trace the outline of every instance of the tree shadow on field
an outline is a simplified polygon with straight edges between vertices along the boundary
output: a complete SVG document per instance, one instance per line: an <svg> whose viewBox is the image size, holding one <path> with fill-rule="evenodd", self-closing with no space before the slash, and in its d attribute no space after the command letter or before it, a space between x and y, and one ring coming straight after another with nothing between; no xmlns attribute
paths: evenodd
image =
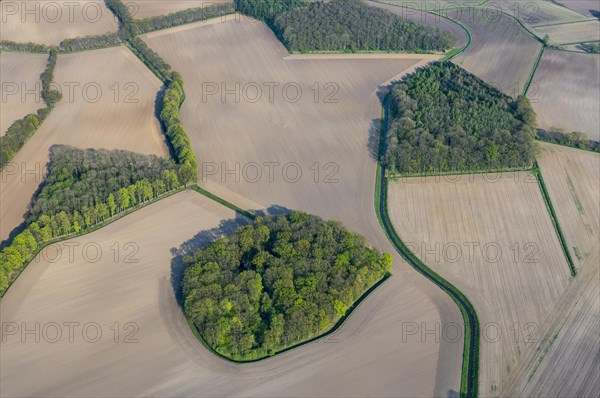
<svg viewBox="0 0 600 398"><path fill-rule="evenodd" d="M199 250L207 247L212 243L221 238L232 235L241 227L249 224L253 221L237 212L235 218L221 221L217 227L199 232L193 237L185 242L178 248L171 248L171 254L173 257L171 261L171 283L177 301L180 307L183 308L183 297L181 288L181 284L184 273L188 266L184 259ZM256 211L255 215L260 217L271 216L281 216L289 214L292 210L280 205L272 205L265 210Z"/></svg>
<svg viewBox="0 0 600 398"><path fill-rule="evenodd" d="M249 219L239 214L238 213L234 219L222 220L218 226L214 228L200 232L190 239L182 244L179 248L171 248L171 253L173 257L171 263L171 282L178 303L181 307L183 303L182 299L181 282L187 265L184 258L191 255L198 250L205 248L215 241L223 237L232 235L239 228L250 223Z"/></svg>

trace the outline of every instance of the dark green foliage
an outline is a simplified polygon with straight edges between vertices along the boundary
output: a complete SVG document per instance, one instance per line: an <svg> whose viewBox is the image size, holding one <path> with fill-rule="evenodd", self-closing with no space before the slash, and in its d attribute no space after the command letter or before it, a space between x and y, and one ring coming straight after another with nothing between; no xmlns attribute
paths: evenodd
<svg viewBox="0 0 600 398"><path fill-rule="evenodd" d="M145 180L152 184L157 180L161 179L165 170L176 170L173 162L156 156L146 155L120 150L84 150L66 146L55 146L51 148L48 174L32 204L28 220L37 220L42 214L51 216L63 211L70 214L76 211L82 212L85 207L93 208L99 203L105 203L110 194L116 195L119 189L127 187L139 181Z"/></svg>
<svg viewBox="0 0 600 398"><path fill-rule="evenodd" d="M60 47L61 52L73 52L112 47L122 44L122 41L118 33L108 33L108 34L92 36L88 36L70 39L66 39L61 42Z"/></svg>
<svg viewBox="0 0 600 398"><path fill-rule="evenodd" d="M7 130L4 136L0 136L0 170L2 170L6 165L36 131L47 116L54 107L55 103L59 101L62 97L60 92L51 88L54 70L57 58L57 49L52 49L49 54L49 58L45 69L40 78L42 85L41 97L48 107L38 110L37 114L31 114L26 116L22 119L15 121Z"/></svg>
<svg viewBox="0 0 600 398"><path fill-rule="evenodd" d="M309 2L305 0L234 0L236 10L241 13L266 22L271 23L272 19L283 12L308 5Z"/></svg>
<svg viewBox="0 0 600 398"><path fill-rule="evenodd" d="M35 132L40 124L40 120L38 116L31 113L24 118L16 121L8 128L4 136L0 136L0 169L3 169L5 166Z"/></svg>
<svg viewBox="0 0 600 398"><path fill-rule="evenodd" d="M535 114L525 96L514 99L503 94L461 68L449 62L442 62L423 69L396 86L392 91L390 127L388 131L386 161L391 173L416 174L431 174L447 172L477 171L532 167L534 159Z"/></svg>
<svg viewBox="0 0 600 398"><path fill-rule="evenodd" d="M62 98L62 94L58 91L51 88L51 84L53 80L54 74L54 70L56 65L58 52L56 49L52 49L49 55L49 59L46 68L41 76L42 90L41 95L48 108L52 109L58 101Z"/></svg>
<svg viewBox="0 0 600 398"><path fill-rule="evenodd" d="M391 256L370 248L362 237L343 228L339 223L325 222L318 217L297 212L284 217L257 217L252 225L240 228L233 236L221 239L185 259L188 266L182 282L185 312L197 327L203 338L216 352L233 359L246 360L261 358L328 331L365 292L389 272L392 260Z"/></svg>
<svg viewBox="0 0 600 398"><path fill-rule="evenodd" d="M198 177L198 164L189 138L181 122L179 109L185 97L183 86L183 82L176 72L167 87L163 97L160 118L166 135L173 149L179 168L179 174L180 180L184 183L195 181Z"/></svg>
<svg viewBox="0 0 600 398"><path fill-rule="evenodd" d="M547 130L537 129L537 138L544 141L591 151L600 152L600 142L589 139L586 133L576 132L567 133L561 130L555 129Z"/></svg>
<svg viewBox="0 0 600 398"><path fill-rule="evenodd" d="M213 18L233 13L235 11L231 3L220 3L212 5L184 10L166 15L132 21L132 34L137 35L150 32L161 29L165 29L181 25Z"/></svg>
<svg viewBox="0 0 600 398"><path fill-rule="evenodd" d="M24 231L18 234L0 253L0 297L4 294L10 283L16 278L23 268L44 245L69 235L83 233L133 207L146 204L153 199L181 187L173 165L170 161L153 156L147 156L124 151L84 150L63 146L56 146L51 149L50 162L48 166L48 174L34 200Z"/></svg>
<svg viewBox="0 0 600 398"><path fill-rule="evenodd" d="M294 9L277 15L274 20L274 28L289 49L296 52L319 51L348 51L423 52L442 51L451 47L455 40L452 35L435 27L421 25L404 19L388 11L369 6L360 0L334 0L328 3L316 2L306 7Z"/></svg>
<svg viewBox="0 0 600 398"><path fill-rule="evenodd" d="M171 74L171 67L161 58L159 54L154 51L142 40L136 37L131 37L127 42L137 56L163 81L167 81L172 79Z"/></svg>
<svg viewBox="0 0 600 398"><path fill-rule="evenodd" d="M51 47L45 45L34 43L28 42L30 43L20 43L12 41L0 40L0 50L4 50L17 52L40 53L46 53L50 51Z"/></svg>

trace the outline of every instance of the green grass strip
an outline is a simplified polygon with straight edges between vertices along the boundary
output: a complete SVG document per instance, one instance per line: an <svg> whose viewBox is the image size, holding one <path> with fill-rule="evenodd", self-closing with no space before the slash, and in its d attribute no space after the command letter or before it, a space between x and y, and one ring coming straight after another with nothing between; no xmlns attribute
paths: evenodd
<svg viewBox="0 0 600 398"><path fill-rule="evenodd" d="M460 393L461 397L477 397L479 384L479 363L480 329L478 317L474 306L462 292L427 266L413 253L407 247L395 231L389 216L387 198L387 181L384 162L388 117L389 93L382 108L382 127L380 133L379 153L377 167L375 199L376 213L380 223L390 241L400 255L417 271L449 295L460 309L465 326L463 356L461 371L461 382Z"/></svg>
<svg viewBox="0 0 600 398"><path fill-rule="evenodd" d="M536 167L536 169L534 173L536 177L549 214L553 224L556 233L560 243L568 265L570 270L571 276L575 277L577 274L577 270L571 256L565 239L561 228L554 208L548 191L543 178L540 167Z"/></svg>
<svg viewBox="0 0 600 398"><path fill-rule="evenodd" d="M546 48L546 44L543 44L533 67L528 78L521 94L525 97L527 93L531 85L531 84L540 62L543 54Z"/></svg>
<svg viewBox="0 0 600 398"><path fill-rule="evenodd" d="M192 185L190 188L195 191L216 202L234 211L239 214L244 216L252 220L256 219L256 215L233 204L218 196L213 194L201 187L197 185Z"/></svg>
<svg viewBox="0 0 600 398"><path fill-rule="evenodd" d="M585 19L572 21L553 23L536 25L532 25L532 28L536 29L537 28L565 25L582 23L598 21L597 19L593 18L588 18L590 19Z"/></svg>

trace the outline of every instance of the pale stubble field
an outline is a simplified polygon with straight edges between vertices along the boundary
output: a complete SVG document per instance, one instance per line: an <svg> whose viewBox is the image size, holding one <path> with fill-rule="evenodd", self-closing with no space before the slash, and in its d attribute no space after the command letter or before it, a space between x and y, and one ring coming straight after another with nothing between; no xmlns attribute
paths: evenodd
<svg viewBox="0 0 600 398"><path fill-rule="evenodd" d="M14 228L21 224L31 198L41 182L51 146L56 145L70 145L81 148L121 149L167 157L169 153L157 120L154 115L155 99L162 84L126 47L112 48L59 56L55 72L54 86L63 90L63 98L45 121L0 174L0 217L2 221L0 228L0 241L6 239Z"/></svg>
<svg viewBox="0 0 600 398"><path fill-rule="evenodd" d="M474 175L403 179L389 183L389 213L398 234L423 262L452 283L470 299L477 311L481 325L480 392L481 396L499 396L503 383L519 363L523 354L532 348L545 322L571 279L567 264L534 176L526 172L515 173L511 172L503 175Z"/></svg>

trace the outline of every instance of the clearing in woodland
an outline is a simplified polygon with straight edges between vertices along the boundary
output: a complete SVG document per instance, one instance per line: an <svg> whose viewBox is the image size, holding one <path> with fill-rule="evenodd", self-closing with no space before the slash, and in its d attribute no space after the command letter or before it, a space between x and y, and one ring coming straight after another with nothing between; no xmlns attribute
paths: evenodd
<svg viewBox="0 0 600 398"><path fill-rule="evenodd" d="M577 131L586 133L591 140L600 140L600 116L598 112L600 108L600 98L598 94L600 90L600 56L592 54L577 53L553 50L546 50L543 54L541 60L533 78L528 95L537 114L539 126L544 129L559 128L568 132Z"/></svg>
<svg viewBox="0 0 600 398"><path fill-rule="evenodd" d="M391 219L397 232L409 248L426 264L455 286L469 298L477 310L481 327L480 370L479 392L483 396L499 396L499 391L505 379L519 362L523 352L534 344L546 318L551 312L571 279L569 269L544 203L536 178L530 172L508 172L501 174L484 174L390 180L388 206Z"/></svg>
<svg viewBox="0 0 600 398"><path fill-rule="evenodd" d="M169 153L157 119L154 115L156 96L162 83L125 47L105 49L58 56L53 87L60 88L64 96L41 126L0 174L2 185L0 192L0 217L2 221L0 232L0 241L5 240L14 228L21 224L31 198L41 181L51 146L61 144L84 148L124 149L145 154L152 154L168 157Z"/></svg>
<svg viewBox="0 0 600 398"><path fill-rule="evenodd" d="M28 54L20 53L0 52L0 83L2 86L2 96L0 109L0 136L4 135L13 122L22 118L29 114L35 114L39 108L46 107L41 97L41 83L40 76L44 70L48 57L46 54Z"/></svg>
<svg viewBox="0 0 600 398"><path fill-rule="evenodd" d="M232 18L223 24L220 19L148 34L142 39L183 76L186 86L186 100L182 108L182 121L188 132L200 164L201 183L242 196L267 207L278 206L298 210L343 222L346 227L361 234L383 251L395 253L376 219L373 203L376 171L375 156L379 134L381 107L376 88L441 56L401 54L353 55L289 55L266 25L255 21L237 22ZM424 389L421 394L427 395L459 390L462 346L444 343L435 347L433 358L453 358L445 366L428 370L422 358L412 364L423 376L413 380L398 379L395 383L403 391ZM455 308L448 315L461 325L462 319L454 304L443 292L426 282L421 281L428 296L441 308ZM391 281L421 278L397 256ZM426 379L432 382L426 388L422 381Z"/></svg>
<svg viewBox="0 0 600 398"><path fill-rule="evenodd" d="M100 35L118 31L118 25L114 16L106 7L103 0L85 0L63 1L39 0L37 1L4 1L0 3L1 12L3 20L0 28L2 40L6 40L24 43L30 42L49 45L57 45L65 39L93 35Z"/></svg>

